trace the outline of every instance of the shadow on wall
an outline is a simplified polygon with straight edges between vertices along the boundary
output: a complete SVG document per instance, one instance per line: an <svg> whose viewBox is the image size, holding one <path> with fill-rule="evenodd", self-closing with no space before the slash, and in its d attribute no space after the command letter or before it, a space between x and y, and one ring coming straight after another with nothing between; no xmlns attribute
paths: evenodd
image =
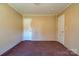
<svg viewBox="0 0 79 59"><path fill-rule="evenodd" d="M35 40L40 40L42 37L40 30L41 29L35 28L33 26L32 31L32 39Z"/></svg>

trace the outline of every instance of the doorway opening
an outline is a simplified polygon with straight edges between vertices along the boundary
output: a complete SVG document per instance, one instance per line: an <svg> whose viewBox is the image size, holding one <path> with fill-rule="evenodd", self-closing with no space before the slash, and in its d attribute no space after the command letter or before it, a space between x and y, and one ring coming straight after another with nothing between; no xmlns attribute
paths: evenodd
<svg viewBox="0 0 79 59"><path fill-rule="evenodd" d="M32 26L31 28L32 19L30 18L25 18L23 21L23 25L24 29L23 32L24 30L23 35L23 40L32 40Z"/></svg>

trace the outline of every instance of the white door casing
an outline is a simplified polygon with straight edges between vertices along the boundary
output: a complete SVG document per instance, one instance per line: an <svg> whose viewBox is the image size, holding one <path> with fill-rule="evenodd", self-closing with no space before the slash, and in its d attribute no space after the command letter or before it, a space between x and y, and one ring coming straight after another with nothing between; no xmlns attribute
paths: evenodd
<svg viewBox="0 0 79 59"><path fill-rule="evenodd" d="M63 44L64 44L64 22L65 18L64 20L64 15L62 15L58 17L58 41Z"/></svg>

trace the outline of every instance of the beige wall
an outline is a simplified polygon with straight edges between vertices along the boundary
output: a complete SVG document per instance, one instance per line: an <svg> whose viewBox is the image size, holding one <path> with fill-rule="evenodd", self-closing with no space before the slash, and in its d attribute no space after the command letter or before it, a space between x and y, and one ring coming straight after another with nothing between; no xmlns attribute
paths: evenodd
<svg viewBox="0 0 79 59"><path fill-rule="evenodd" d="M0 54L2 54L3 53L17 44L22 40L22 16L14 10L9 6L6 4L0 4Z"/></svg>
<svg viewBox="0 0 79 59"><path fill-rule="evenodd" d="M44 41L42 40L47 41L53 40L51 41L56 40L56 17L54 16L25 16L24 19L27 18L32 18L32 24L31 25L33 33L33 38L31 39L38 41L36 40L42 41L40 40ZM26 26L27 26L27 25L26 24Z"/></svg>
<svg viewBox="0 0 79 59"><path fill-rule="evenodd" d="M79 55L79 4L73 4L69 6L65 11L60 14L60 15L64 14L65 16L65 46L72 50L73 50L78 53ZM77 50L78 51L76 51L76 50Z"/></svg>

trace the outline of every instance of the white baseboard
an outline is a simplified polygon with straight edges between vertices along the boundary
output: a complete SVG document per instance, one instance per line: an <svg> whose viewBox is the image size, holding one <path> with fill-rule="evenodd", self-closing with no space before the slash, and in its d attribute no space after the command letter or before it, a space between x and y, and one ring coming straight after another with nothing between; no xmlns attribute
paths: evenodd
<svg viewBox="0 0 79 59"><path fill-rule="evenodd" d="M63 43L64 46L76 54L79 55L79 50L77 49L73 49L69 48L64 44ZM62 44L62 43L57 40L58 42Z"/></svg>
<svg viewBox="0 0 79 59"><path fill-rule="evenodd" d="M31 40L25 40L28 41L57 41L55 40L50 40L52 39L48 40L50 39L43 40L45 39L41 40L43 39L35 39L37 40L33 39ZM24 39L23 41L25 41Z"/></svg>
<svg viewBox="0 0 79 59"><path fill-rule="evenodd" d="M21 41L18 42L9 46L7 47L9 48L3 49L1 52L0 50L0 55L4 54L6 52L11 49L15 46L21 42Z"/></svg>
<svg viewBox="0 0 79 59"><path fill-rule="evenodd" d="M78 49L69 49L72 51L78 55L79 55Z"/></svg>

